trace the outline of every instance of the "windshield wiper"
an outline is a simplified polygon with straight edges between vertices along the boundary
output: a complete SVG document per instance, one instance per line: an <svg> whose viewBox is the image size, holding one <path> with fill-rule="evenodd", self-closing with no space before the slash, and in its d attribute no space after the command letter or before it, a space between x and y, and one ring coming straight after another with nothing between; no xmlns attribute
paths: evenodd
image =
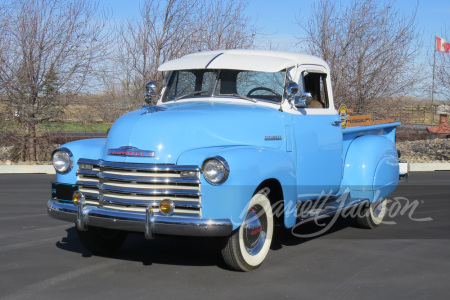
<svg viewBox="0 0 450 300"><path fill-rule="evenodd" d="M208 90L204 90L200 91L195 91L191 93L186 94L178 97L174 99L174 101L189 97L197 95L202 93L209 92Z"/></svg>
<svg viewBox="0 0 450 300"><path fill-rule="evenodd" d="M236 93L233 93L229 94L220 94L216 96L231 96L251 101L255 103L258 101L257 99L242 95Z"/></svg>

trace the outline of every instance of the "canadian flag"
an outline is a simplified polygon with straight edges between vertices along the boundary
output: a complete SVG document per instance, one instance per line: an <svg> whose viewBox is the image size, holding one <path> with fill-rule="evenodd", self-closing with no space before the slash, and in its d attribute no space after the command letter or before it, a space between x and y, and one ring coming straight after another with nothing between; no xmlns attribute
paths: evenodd
<svg viewBox="0 0 450 300"><path fill-rule="evenodd" d="M450 43L445 41L445 40L440 38L436 36L436 51L440 51L445 53L449 53L450 51Z"/></svg>

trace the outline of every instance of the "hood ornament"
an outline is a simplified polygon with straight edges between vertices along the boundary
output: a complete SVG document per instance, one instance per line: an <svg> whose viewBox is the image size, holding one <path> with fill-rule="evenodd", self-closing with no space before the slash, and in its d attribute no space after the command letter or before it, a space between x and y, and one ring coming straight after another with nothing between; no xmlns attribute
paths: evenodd
<svg viewBox="0 0 450 300"><path fill-rule="evenodd" d="M153 113L167 110L167 108L159 106L155 106L147 105L148 106L144 106L142 107L146 109L146 111L141 115L145 114L149 114Z"/></svg>
<svg viewBox="0 0 450 300"><path fill-rule="evenodd" d="M122 147L110 149L106 150L108 155L122 156L143 157L152 157L156 156L154 151L144 150L139 149L135 147L129 146L122 146Z"/></svg>

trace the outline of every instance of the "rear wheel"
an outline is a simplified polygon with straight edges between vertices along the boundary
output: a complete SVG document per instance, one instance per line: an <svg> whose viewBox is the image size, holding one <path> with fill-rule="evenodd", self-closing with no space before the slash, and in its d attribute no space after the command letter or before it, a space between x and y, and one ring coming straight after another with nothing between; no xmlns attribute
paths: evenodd
<svg viewBox="0 0 450 300"><path fill-rule="evenodd" d="M260 266L266 257L269 251L273 234L273 218L271 205L269 200L265 194L260 191L252 197L249 207L243 222L238 230L237 230L228 238L227 243L222 252L223 259L230 268L239 271L249 271Z"/></svg>
<svg viewBox="0 0 450 300"><path fill-rule="evenodd" d="M387 208L386 207L387 203L387 199L383 199L376 202L372 203L359 215L357 217L358 224L363 228L372 229L378 226L383 220L386 213Z"/></svg>
<svg viewBox="0 0 450 300"><path fill-rule="evenodd" d="M81 231L77 229L78 236L83 246L88 250L95 254L104 255L109 255L113 254L120 248L127 236L127 232L119 230L110 229L95 227L89 227L87 231Z"/></svg>

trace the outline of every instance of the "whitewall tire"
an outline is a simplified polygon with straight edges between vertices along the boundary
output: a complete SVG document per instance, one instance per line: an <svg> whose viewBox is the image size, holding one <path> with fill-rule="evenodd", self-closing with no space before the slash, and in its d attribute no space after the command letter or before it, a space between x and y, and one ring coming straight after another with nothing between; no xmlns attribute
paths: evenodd
<svg viewBox="0 0 450 300"><path fill-rule="evenodd" d="M362 228L372 229L376 227L381 224L386 214L387 210L387 199L382 199L378 201L371 204L364 210L362 212L357 218L358 223Z"/></svg>
<svg viewBox="0 0 450 300"><path fill-rule="evenodd" d="M249 271L258 267L262 264L269 251L272 240L274 224L271 204L267 196L261 191L253 196L250 202L243 222L239 228L228 238L227 243L222 251L222 255L227 265L234 270L243 271Z"/></svg>

